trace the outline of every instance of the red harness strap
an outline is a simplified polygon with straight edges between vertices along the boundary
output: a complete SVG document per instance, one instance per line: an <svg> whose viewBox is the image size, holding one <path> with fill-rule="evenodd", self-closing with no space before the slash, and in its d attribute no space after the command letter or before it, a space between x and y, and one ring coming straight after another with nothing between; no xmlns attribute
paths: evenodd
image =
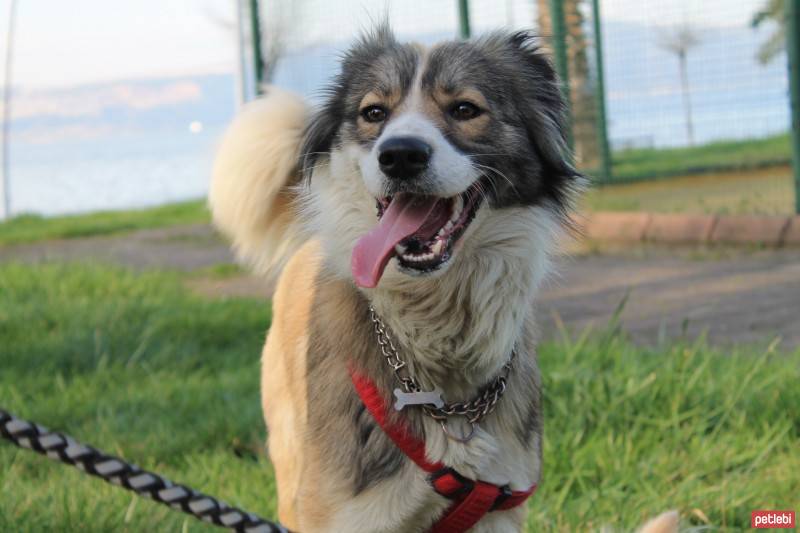
<svg viewBox="0 0 800 533"><path fill-rule="evenodd" d="M454 502L432 528L431 533L463 533L472 527L489 512L496 510L508 510L524 503L536 491L536 484L524 491L513 491L506 485L501 487L491 483L467 478L440 462L432 463L426 459L424 442L413 435L406 424L388 422L388 411L382 395L373 381L368 377L351 368L350 373L356 391L367 409L381 428L404 454L408 456L418 467L430 474L429 479L434 490L439 494Z"/></svg>

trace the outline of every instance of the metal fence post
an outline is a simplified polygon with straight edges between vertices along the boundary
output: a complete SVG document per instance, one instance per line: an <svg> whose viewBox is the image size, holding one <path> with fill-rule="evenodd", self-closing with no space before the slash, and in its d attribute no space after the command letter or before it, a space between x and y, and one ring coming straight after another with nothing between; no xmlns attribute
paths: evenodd
<svg viewBox="0 0 800 533"><path fill-rule="evenodd" d="M264 82L264 67L262 49L262 37L260 21L259 0L250 0L250 13L251 33L253 56L255 79L255 83L254 94L257 96L262 94L262 85Z"/></svg>
<svg viewBox="0 0 800 533"><path fill-rule="evenodd" d="M10 165L9 155L11 122L12 86L14 31L17 4L17 0L11 0L9 7L9 13L4 71L2 129L2 139L0 147L0 173L3 173L0 177L0 221L11 217Z"/></svg>
<svg viewBox="0 0 800 533"><path fill-rule="evenodd" d="M247 49L245 41L245 29L244 25L245 7L244 0L236 0L235 4L236 20L236 48L237 54L236 71L236 75L235 79L236 83L235 91L236 109L239 110L248 101L249 97L247 86L247 68L246 63Z"/></svg>
<svg viewBox="0 0 800 533"><path fill-rule="evenodd" d="M599 0L592 0L592 12L594 28L596 73L597 121L598 139L600 151L602 180L606 183L612 182L612 162L608 137L606 109L606 103L604 69L604 59L602 43L602 27Z"/></svg>
<svg viewBox="0 0 800 533"><path fill-rule="evenodd" d="M469 5L468 0L458 0L459 29L459 34L462 39L469 39L471 35L469 12Z"/></svg>
<svg viewBox="0 0 800 533"><path fill-rule="evenodd" d="M561 82L561 88L563 97L567 106L567 137L569 148L573 147L571 100L568 63L566 33L566 26L564 12L563 0L549 0L549 4L552 30L552 46L554 54L555 66Z"/></svg>
<svg viewBox="0 0 800 533"><path fill-rule="evenodd" d="M787 0L786 5L787 29L787 41L788 71L790 90L791 120L792 154L795 191L795 213L800 214L800 0Z"/></svg>

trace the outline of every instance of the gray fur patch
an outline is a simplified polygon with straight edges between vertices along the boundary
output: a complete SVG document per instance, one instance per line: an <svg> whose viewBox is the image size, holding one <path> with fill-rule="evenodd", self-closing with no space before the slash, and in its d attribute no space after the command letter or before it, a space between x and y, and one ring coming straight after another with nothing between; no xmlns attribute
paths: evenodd
<svg viewBox="0 0 800 533"><path fill-rule="evenodd" d="M386 402L391 388L384 367L374 364L382 362L371 328L366 303L350 284L343 282L326 281L318 283L310 332L307 363L308 383L308 423L315 442L327 459L327 467L343 479L351 480L355 495L396 474L407 459L377 424L356 393L347 370L351 364L373 378L380 390L387 391Z"/></svg>
<svg viewBox="0 0 800 533"><path fill-rule="evenodd" d="M361 37L348 51L343 58L340 72L325 92L327 96L324 104L311 119L306 129L302 146L300 165L307 180L317 160L344 142L360 142L355 126L359 113L359 104L364 96L370 91L387 94L397 91L404 96L410 90L419 60L417 49L412 45L398 43L387 25L382 25Z"/></svg>
<svg viewBox="0 0 800 533"><path fill-rule="evenodd" d="M571 164L566 144L565 108L554 69L546 56L539 51L535 36L526 32L509 33L497 32L473 41L444 43L432 49L422 81L424 90L454 92L463 87L476 87L489 102L491 123L485 136L467 141L451 140L458 148L487 170L484 177L488 183L487 192L495 207L549 203L560 212L567 211L575 183L582 177Z"/></svg>

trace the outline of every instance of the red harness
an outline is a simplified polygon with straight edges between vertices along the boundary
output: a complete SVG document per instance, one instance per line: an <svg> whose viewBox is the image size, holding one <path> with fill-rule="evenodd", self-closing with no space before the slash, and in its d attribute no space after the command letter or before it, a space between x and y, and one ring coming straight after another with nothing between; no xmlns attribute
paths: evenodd
<svg viewBox="0 0 800 533"><path fill-rule="evenodd" d="M431 533L463 533L472 527L489 512L497 510L507 510L522 504L533 494L537 487L535 484L525 491L511 491L508 485L500 486L486 482L467 478L450 468L439 462L431 463L426 458L424 442L413 435L406 424L390 424L387 419L387 408L382 395L375 384L370 378L351 369L351 378L357 393L366 407L381 428L404 454L410 458L417 466L429 474L429 479L434 490L439 494L453 501L443 516L433 525Z"/></svg>

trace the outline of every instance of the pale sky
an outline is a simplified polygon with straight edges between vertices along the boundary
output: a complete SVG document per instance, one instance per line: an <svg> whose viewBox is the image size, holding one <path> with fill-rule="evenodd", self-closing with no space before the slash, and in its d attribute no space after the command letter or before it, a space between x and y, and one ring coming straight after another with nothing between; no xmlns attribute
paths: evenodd
<svg viewBox="0 0 800 533"><path fill-rule="evenodd" d="M14 77L15 85L29 89L70 86L110 80L233 71L235 63L235 42L232 30L224 25L233 21L233 0L19 0ZM299 46L312 43L346 41L360 28L369 26L371 20L380 20L386 11L398 35L456 32L456 0L293 0L300 5L297 27L292 29L292 43ZM603 16L609 20L637 21L650 25L670 25L686 21L695 25L733 26L746 24L762 0L601 0ZM498 26L530 27L535 13L533 0L471 0L472 25L476 32ZM0 0L0 49L4 55L9 0ZM275 0L263 0L268 10Z"/></svg>

